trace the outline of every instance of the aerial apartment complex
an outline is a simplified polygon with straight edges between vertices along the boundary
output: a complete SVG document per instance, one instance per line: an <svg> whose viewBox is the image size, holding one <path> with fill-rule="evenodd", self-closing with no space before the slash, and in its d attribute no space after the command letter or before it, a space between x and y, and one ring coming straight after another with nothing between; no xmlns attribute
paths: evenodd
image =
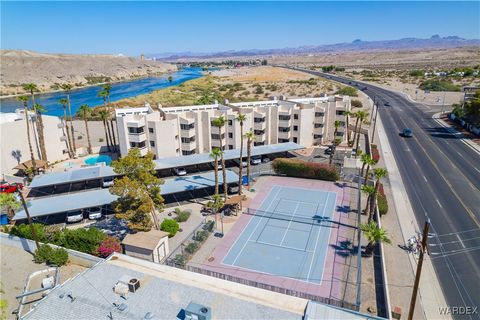
<svg viewBox="0 0 480 320"><path fill-rule="evenodd" d="M205 153L210 152L213 147L221 147L225 150L236 149L240 147L240 124L236 119L240 113L246 116L243 126L244 133L250 131L255 133L254 146L293 142L305 147L314 145L331 143L334 138L334 123L337 119L341 123L336 132L336 138L345 139L344 131L347 126L345 112L350 110L350 98L345 96L326 96L322 97L294 99L275 98L265 101L230 103L218 104L172 107L164 108L159 105L159 111L154 111L147 105L141 108L116 109L116 115L121 156L127 155L129 149L135 147L140 149L142 156L150 150L158 158ZM226 121L225 126L220 128L213 125L212 121L222 115Z"/></svg>

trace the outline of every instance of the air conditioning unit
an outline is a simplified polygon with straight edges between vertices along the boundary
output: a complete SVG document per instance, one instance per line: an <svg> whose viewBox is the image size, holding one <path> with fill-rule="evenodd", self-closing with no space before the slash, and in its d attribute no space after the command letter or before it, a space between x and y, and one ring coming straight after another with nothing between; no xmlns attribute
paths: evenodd
<svg viewBox="0 0 480 320"><path fill-rule="evenodd" d="M185 320L211 320L212 318L212 312L210 307L208 307L192 302L190 302L185 310Z"/></svg>
<svg viewBox="0 0 480 320"><path fill-rule="evenodd" d="M123 276L119 279L119 283L122 283L128 286L128 290L133 293L137 291L140 287L140 280L136 278L126 275L124 276Z"/></svg>

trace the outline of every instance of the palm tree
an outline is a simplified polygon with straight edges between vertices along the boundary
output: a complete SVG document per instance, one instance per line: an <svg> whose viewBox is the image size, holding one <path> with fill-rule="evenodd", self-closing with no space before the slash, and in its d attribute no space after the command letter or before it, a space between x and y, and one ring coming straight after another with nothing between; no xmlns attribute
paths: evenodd
<svg viewBox="0 0 480 320"><path fill-rule="evenodd" d="M86 129L87 140L88 144L88 148L87 150L90 155L92 152L91 140L90 139L88 124L88 118L89 118L91 114L91 110L89 106L86 104L82 104L79 109L78 112L82 119L84 120Z"/></svg>
<svg viewBox="0 0 480 320"><path fill-rule="evenodd" d="M360 127L359 128L361 132L362 124L365 120L368 117L369 113L364 111L358 111L357 114L357 120L359 120L359 123ZM358 132L357 135L356 146L355 150L358 150L360 134L360 132Z"/></svg>
<svg viewBox="0 0 480 320"><path fill-rule="evenodd" d="M372 221L367 224L361 224L360 227L368 241L368 243L365 249L365 253L369 255L373 252L374 245L381 241L390 244L391 242L390 238L389 238L386 230L382 228L379 228L376 222Z"/></svg>
<svg viewBox="0 0 480 320"><path fill-rule="evenodd" d="M32 168L33 176L37 174L36 162L35 161L32 144L31 141L30 130L28 110L28 102L29 98L26 96L21 96L17 98L18 100L19 101L23 103L27 132L27 137L32 164Z"/></svg>
<svg viewBox="0 0 480 320"><path fill-rule="evenodd" d="M344 114L346 118L346 131L347 141L347 145L350 146L350 139L349 122L349 117L353 115L352 114L350 111L346 111Z"/></svg>
<svg viewBox="0 0 480 320"><path fill-rule="evenodd" d="M110 122L111 131L112 139L112 144L114 151L116 150L116 146L117 146L116 142L116 138L114 128L115 128L114 123L114 118L115 117L111 118L109 122ZM104 85L103 86L103 91L105 91L107 97L109 113L111 112L111 103L110 98L111 86L110 84L106 84Z"/></svg>
<svg viewBox="0 0 480 320"><path fill-rule="evenodd" d="M362 192L368 194L367 201L366 199L366 204L364 212L366 214L370 213L369 212L369 206L371 198L374 195L375 191L375 187L373 186L367 185L363 185L361 188Z"/></svg>
<svg viewBox="0 0 480 320"><path fill-rule="evenodd" d="M212 150L211 154L210 152L210 157L214 159L214 165L215 185L215 194L217 195L219 194L219 190L218 171L218 159L222 157L222 155L223 151L216 147L215 146Z"/></svg>
<svg viewBox="0 0 480 320"><path fill-rule="evenodd" d="M369 224L373 217L374 210L376 209L376 205L380 183L380 179L385 177L388 175L388 171L386 169L382 168L377 168L375 169L374 170L374 174L376 178L375 187L375 192L373 196L372 198L371 196L370 211L368 220Z"/></svg>
<svg viewBox="0 0 480 320"><path fill-rule="evenodd" d="M255 140L255 135L253 131L250 131L246 133L245 136L247 139L247 186L250 187L250 180L251 154L251 150L252 144Z"/></svg>
<svg viewBox="0 0 480 320"><path fill-rule="evenodd" d="M366 165L366 170L364 178L364 184L366 184L368 183L368 179L369 171L371 167L372 166L376 164L376 162L369 154L367 158L366 157L366 162L363 164ZM363 172L363 169L362 170Z"/></svg>
<svg viewBox="0 0 480 320"><path fill-rule="evenodd" d="M36 84L32 83L23 84L23 90L30 92L32 103L33 109L35 112L38 125L36 126L40 148L40 155L43 160L47 161L47 156L45 144L44 132L44 128L43 121L41 113L46 111L41 105L35 103L35 92L39 91Z"/></svg>
<svg viewBox="0 0 480 320"><path fill-rule="evenodd" d="M338 131L338 129L341 125L341 121L337 120L335 120L334 125L335 128L334 133L334 139L333 143L335 144L336 143L336 139Z"/></svg>
<svg viewBox="0 0 480 320"><path fill-rule="evenodd" d="M223 146L222 129L225 125L226 124L226 120L224 116L222 115L212 121L213 126L217 127L219 128L220 148L223 151ZM221 156L221 161L223 178L224 192L224 199L227 200L227 191L228 185L227 187L226 169L224 155L222 151Z"/></svg>
<svg viewBox="0 0 480 320"><path fill-rule="evenodd" d="M0 208L3 211L7 212L8 219L12 219L15 213L15 210L17 210L21 207L21 203L17 200L14 193L0 193Z"/></svg>
<svg viewBox="0 0 480 320"><path fill-rule="evenodd" d="M62 98L58 101L63 107L64 115L64 119L65 127L67 135L67 145L70 159L71 158L73 158L73 152L71 146L71 141L69 128L67 120L67 111L66 111L68 103L67 99L63 98Z"/></svg>
<svg viewBox="0 0 480 320"><path fill-rule="evenodd" d="M109 112L107 108L107 103L108 93L104 90L103 90L98 93L98 96L103 98L104 110L103 118L104 117L105 118L104 123L105 128L106 126L106 131L107 135L106 136L107 140L106 141L108 149L110 150L112 145L113 145L110 132L110 129L108 125Z"/></svg>
<svg viewBox="0 0 480 320"><path fill-rule="evenodd" d="M68 107L70 120L71 138L71 146L72 152L75 156L76 150L75 135L74 131L73 122L73 117L71 109L70 94L73 87L72 85L68 84L63 84L61 87L65 92L67 96Z"/></svg>
<svg viewBox="0 0 480 320"><path fill-rule="evenodd" d="M244 123L246 120L246 115L242 114L239 114L236 119L239 122L240 126L240 140L241 138L240 145L240 153L239 164L240 162L239 169L239 190L238 194L241 195L242 193L242 175L243 163L242 159L243 157L243 146L244 138L243 129Z"/></svg>
<svg viewBox="0 0 480 320"><path fill-rule="evenodd" d="M107 147L109 147L108 132L108 126L107 124L108 114L106 110L100 110L98 113L100 117L100 118L103 122L105 133L106 140L107 144Z"/></svg>

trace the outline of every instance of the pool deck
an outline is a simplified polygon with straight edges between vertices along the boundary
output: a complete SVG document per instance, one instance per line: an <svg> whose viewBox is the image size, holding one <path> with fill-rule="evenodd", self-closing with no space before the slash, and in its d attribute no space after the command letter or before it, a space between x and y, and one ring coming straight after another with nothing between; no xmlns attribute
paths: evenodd
<svg viewBox="0 0 480 320"><path fill-rule="evenodd" d="M222 240L221 244L216 247L209 258L201 264L202 268L248 280L328 298L337 298L341 296L340 290L342 286L344 267L346 258L336 253L336 249L342 241L348 241L349 224L348 217L348 211L350 198L349 189L331 182L314 180L279 177L263 177L255 184L256 195L246 206L255 209L259 208L274 186L282 186L312 189L337 193L335 208L332 217L333 224L328 242L322 280L320 284L268 274L224 264L222 262L229 251L246 227L253 216L243 213L230 231Z"/></svg>

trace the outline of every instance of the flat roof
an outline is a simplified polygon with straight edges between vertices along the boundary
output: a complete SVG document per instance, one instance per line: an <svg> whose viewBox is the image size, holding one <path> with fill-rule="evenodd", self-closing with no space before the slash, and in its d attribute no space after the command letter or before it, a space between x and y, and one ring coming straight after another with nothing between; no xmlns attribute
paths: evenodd
<svg viewBox="0 0 480 320"><path fill-rule="evenodd" d="M79 274L70 280L55 288L42 300L36 303L35 307L21 318L24 319L54 320L73 319L107 319L111 312L113 319L184 319L184 311L191 302L211 308L212 319L302 319L308 300L231 282L224 280L115 253L112 257ZM127 293L127 299L123 299L112 290L120 279L137 278L140 285L136 291ZM68 295L74 297L73 301Z"/></svg>
<svg viewBox="0 0 480 320"><path fill-rule="evenodd" d="M29 185L30 188L36 188L45 186L62 184L78 182L87 180L100 179L117 175L110 166L94 166L78 169L70 170L65 172L47 173L36 176ZM155 160L156 170L167 169L214 162L208 153L181 156L164 158ZM292 142L287 143L283 143L252 147L252 156L264 155L269 154L292 151L304 148L300 145ZM233 149L224 151L224 156L226 160L230 160L239 158L239 149ZM247 148L244 148L243 156L247 157Z"/></svg>
<svg viewBox="0 0 480 320"><path fill-rule="evenodd" d="M31 217L39 217L68 211L77 210L109 204L116 200L118 197L110 193L108 188L103 189L94 189L65 194L54 195L36 199L27 200L27 204L29 211ZM161 194L164 195L187 191L191 191L215 186L214 172L208 172L206 173L182 176L164 179L164 183L161 187ZM227 179L227 183L233 183L238 182L238 175L234 172L230 170L226 170ZM26 215L23 209L15 214L13 220L25 219ZM219 183L223 184L223 175L219 171Z"/></svg>
<svg viewBox="0 0 480 320"><path fill-rule="evenodd" d="M153 229L148 232L138 232L134 234L129 234L122 240L122 244L124 245L153 250L156 248L159 243L164 237L168 237L169 233L162 231Z"/></svg>

